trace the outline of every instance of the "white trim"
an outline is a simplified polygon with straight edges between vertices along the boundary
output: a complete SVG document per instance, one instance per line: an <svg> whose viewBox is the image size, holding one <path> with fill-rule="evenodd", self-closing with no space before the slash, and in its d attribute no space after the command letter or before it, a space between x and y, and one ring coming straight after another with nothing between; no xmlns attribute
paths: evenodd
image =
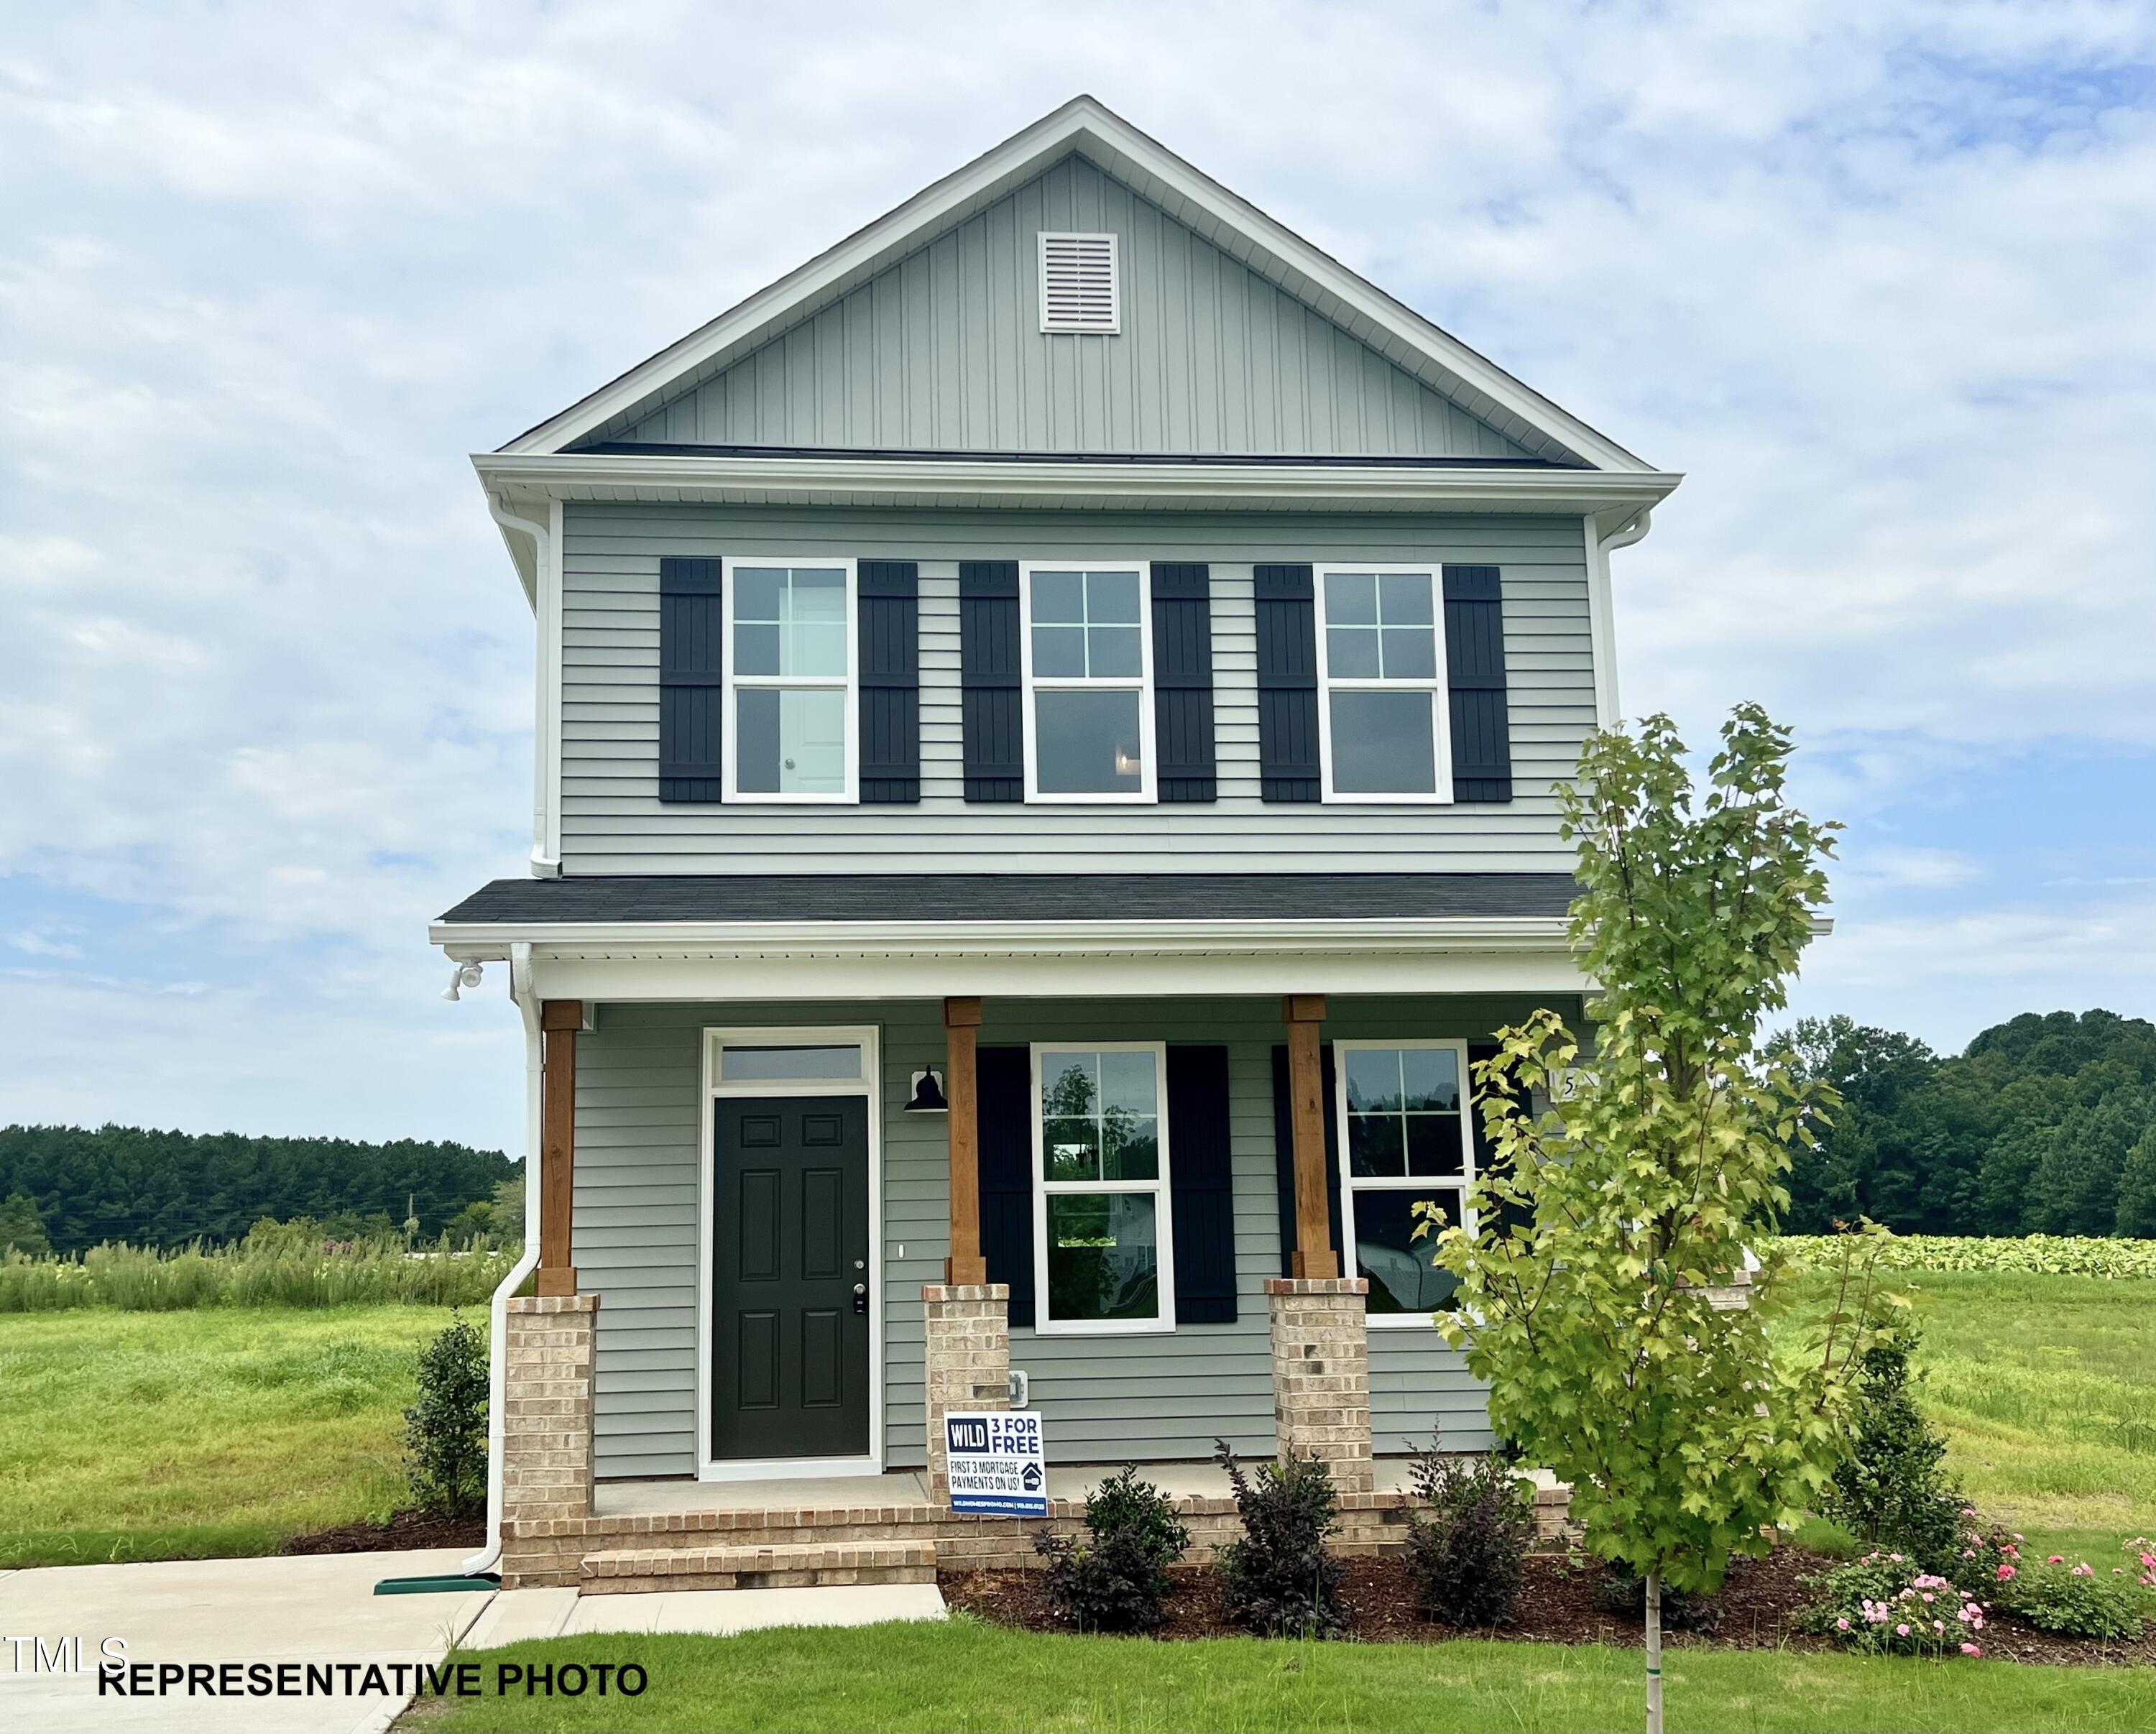
<svg viewBox="0 0 2156 1734"><path fill-rule="evenodd" d="M729 556L723 558L721 624L722 709L721 743L724 798L728 803L761 805L859 805L859 711L858 578L856 559L849 556ZM738 675L734 669L735 610L737 596L737 572L741 568L843 570L846 670L844 677L798 675ZM741 732L736 695L743 689L842 690L844 696L843 739L844 787L839 792L741 791L737 786L737 755Z"/></svg>
<svg viewBox="0 0 2156 1734"><path fill-rule="evenodd" d="M1115 233L1041 230L1037 234L1037 253L1040 329L1044 335L1121 335L1120 242ZM1105 243L1107 256L1109 289L1109 316L1105 325L1052 323L1049 311L1049 253L1051 242Z"/></svg>
<svg viewBox="0 0 2156 1734"><path fill-rule="evenodd" d="M1373 563L1320 565L1313 567L1322 798L1325 803L1433 806L1451 804L1453 798L1442 564L1435 561L1427 565ZM1426 576L1431 588L1435 677L1407 679L1335 676L1331 673L1325 597L1328 575ZM1428 793L1338 792L1332 787L1335 760L1332 741L1331 700L1333 691L1428 692L1432 718L1435 787Z"/></svg>
<svg viewBox="0 0 2156 1734"><path fill-rule="evenodd" d="M1342 1243L1341 1259L1344 1275L1360 1275L1355 1251L1354 1198L1362 1191L1458 1190L1460 1200L1460 1221L1471 1235L1476 1229L1471 1198L1476 1177L1471 1116L1475 1110L1466 1041L1463 1039L1336 1039L1332 1042ZM1456 1054L1461 1093L1460 1122L1463 1163L1461 1177L1356 1177L1352 1173L1346 1057L1353 1051L1448 1050ZM1396 1314L1369 1313L1366 1321L1372 1329L1429 1328L1429 1315L1421 1311Z"/></svg>
<svg viewBox="0 0 2156 1734"><path fill-rule="evenodd" d="M562 546L564 506L560 500L540 500L529 508L543 513L546 522L511 511L506 496L490 491L488 509L501 529L521 578L525 578L524 562L517 557L516 536L526 537L531 544L531 572L525 587L534 613L535 633L534 738L532 840L529 867L534 876L557 877L560 872L562 619Z"/></svg>
<svg viewBox="0 0 2156 1734"><path fill-rule="evenodd" d="M1583 520L1588 562L1592 649L1595 684L1598 728L1610 731L1623 723L1614 639L1614 593L1609 554L1616 549L1630 546L1643 539L1651 528L1652 507L1644 506L1605 536L1593 514Z"/></svg>
<svg viewBox="0 0 2156 1734"><path fill-rule="evenodd" d="M1169 1114L1165 1041L1094 1041L1082 1040L1033 1042L1029 1046L1029 1103L1036 1336L1092 1336L1170 1334L1176 1329ZM1048 1050L1075 1053L1148 1053L1154 1058L1158 1172L1153 1180L1050 1182L1045 1178L1041 1054ZM1046 1202L1051 1191L1062 1195L1148 1194L1155 1200L1158 1316L1145 1321L1057 1321L1050 1318L1047 1254Z"/></svg>
<svg viewBox="0 0 2156 1734"><path fill-rule="evenodd" d="M1024 707L1023 752L1026 802L1030 804L1152 804L1157 801L1150 562L1145 560L1088 557L1072 560L1036 560L1019 562L1021 682ZM1037 572L1116 572L1132 571L1138 585L1141 669L1136 681L1139 707L1141 789L1136 792L1042 792L1038 786L1037 746L1040 732L1034 699L1039 690L1118 691L1132 690L1131 677L1036 677L1033 669L1032 579Z"/></svg>
<svg viewBox="0 0 2156 1734"><path fill-rule="evenodd" d="M1576 469L1379 463L1087 462L1079 459L1014 461L975 457L638 453L540 454L481 453L470 459L484 487L567 499L758 505L1108 510L1484 511L1625 515L1666 497L1683 480L1681 475L1647 471L1601 472Z"/></svg>
<svg viewBox="0 0 2156 1734"><path fill-rule="evenodd" d="M882 1091L880 1025L706 1026L701 1034L696 1205L698 1228L696 1344L696 1458L700 1482L882 1473L884 1450L884 1296L882 1228ZM712 1252L711 1189L715 1172L714 1106L721 1097L801 1097L865 1095L868 1138L869 1449L866 1455L773 1460L716 1460L711 1456L710 1315ZM727 1045L839 1045L858 1043L863 1054L859 1080L721 1081L720 1054Z"/></svg>
<svg viewBox="0 0 2156 1734"><path fill-rule="evenodd" d="M1386 351L1402 351L1400 364L1476 413L1575 454L1607 471L1644 469L1637 458L1166 149L1091 96L1078 96L798 269L505 446L505 453L552 452L585 439L686 377L706 373L857 284L1073 149L1135 188L1324 316Z"/></svg>

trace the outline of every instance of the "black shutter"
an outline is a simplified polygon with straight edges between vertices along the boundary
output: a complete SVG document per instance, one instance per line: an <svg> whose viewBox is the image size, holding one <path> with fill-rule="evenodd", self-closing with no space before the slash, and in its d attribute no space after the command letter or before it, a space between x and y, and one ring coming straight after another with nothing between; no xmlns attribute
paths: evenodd
<svg viewBox="0 0 2156 1734"><path fill-rule="evenodd" d="M722 564L719 558L667 557L660 561L660 632L659 799L663 802L716 802L722 798Z"/></svg>
<svg viewBox="0 0 2156 1734"><path fill-rule="evenodd" d="M1313 571L1310 565L1256 565L1254 572L1258 665L1261 793L1266 802L1315 802L1322 799Z"/></svg>
<svg viewBox="0 0 2156 1734"><path fill-rule="evenodd" d="M988 1281L1009 1285L1009 1323L1032 1327L1035 1321L1030 1049L1022 1047L982 1047L977 1049L977 1100L981 1241Z"/></svg>
<svg viewBox="0 0 2156 1734"><path fill-rule="evenodd" d="M1293 1147L1293 1123L1288 1048L1281 1044L1272 1049L1274 1108L1281 1247L1281 1275L1292 1275L1292 1255L1296 1247ZM1356 1275L1356 1265L1348 1249L1342 1248L1339 1159L1332 1046L1328 1043L1322 1044L1321 1055L1326 1152L1326 1174L1331 1237L1344 1275Z"/></svg>
<svg viewBox="0 0 2156 1734"><path fill-rule="evenodd" d="M968 802L1021 802L1024 799L1023 697L1019 640L1019 571L1016 562L971 561L960 562L961 666L965 798Z"/></svg>
<svg viewBox="0 0 2156 1734"><path fill-rule="evenodd" d="M914 803L920 799L917 565L911 562L863 560L858 567L860 658L860 799L865 803Z"/></svg>
<svg viewBox="0 0 2156 1734"><path fill-rule="evenodd" d="M1445 565L1442 571L1449 687L1454 799L1458 802L1509 802L1512 798L1500 568L1494 566Z"/></svg>
<svg viewBox="0 0 2156 1734"><path fill-rule="evenodd" d="M1172 1045L1167 1049L1168 1145L1173 1215L1177 1326L1234 1323L1237 1317L1228 1060L1226 1047Z"/></svg>
<svg viewBox="0 0 2156 1734"><path fill-rule="evenodd" d="M1163 802L1212 802L1217 798L1209 570L1204 563L1153 562L1151 571L1158 799Z"/></svg>

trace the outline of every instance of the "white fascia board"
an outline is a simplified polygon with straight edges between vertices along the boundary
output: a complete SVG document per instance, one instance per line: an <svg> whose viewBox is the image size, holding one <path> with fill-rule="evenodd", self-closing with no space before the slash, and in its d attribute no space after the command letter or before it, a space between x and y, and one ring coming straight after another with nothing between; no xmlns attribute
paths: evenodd
<svg viewBox="0 0 2156 1734"><path fill-rule="evenodd" d="M612 454L511 455L475 453L471 461L488 491L570 500L942 508L1474 511L1596 516L1630 513L1666 498L1683 478L1667 472L1335 464L1235 464L995 460L974 458L901 458Z"/></svg>
<svg viewBox="0 0 2156 1734"><path fill-rule="evenodd" d="M790 314L806 312L913 249L1070 149L1126 179L1187 223L1191 208L1239 240L1226 250L1360 338L1383 332L1503 413L1601 470L1652 474L1643 461L1204 174L1091 97L1081 95L829 249L501 449L505 454L550 454L585 439L690 376L705 373L775 334Z"/></svg>

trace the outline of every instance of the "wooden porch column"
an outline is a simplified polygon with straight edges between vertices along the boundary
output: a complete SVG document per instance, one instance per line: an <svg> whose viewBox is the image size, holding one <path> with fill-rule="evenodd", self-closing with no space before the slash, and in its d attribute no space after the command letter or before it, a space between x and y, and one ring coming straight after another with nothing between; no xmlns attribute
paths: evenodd
<svg viewBox="0 0 2156 1734"><path fill-rule="evenodd" d="M1330 1240L1320 1027L1327 1013L1324 995L1290 995L1283 998L1283 1017L1287 1027L1296 1239L1291 1270L1296 1279L1336 1280L1340 1273L1338 1257Z"/></svg>
<svg viewBox="0 0 2156 1734"><path fill-rule="evenodd" d="M570 1296L578 1293L578 1276L572 1259L577 1036L584 1018L581 1001L547 1000L542 1003L543 1052L542 1152L540 1173L526 1181L540 1187L540 1261L535 1274L535 1293L540 1296Z"/></svg>
<svg viewBox="0 0 2156 1734"><path fill-rule="evenodd" d="M946 1270L946 1283L955 1285L981 1285L988 1280L980 1236L978 1100L976 1060L977 1030L981 1020L981 1001L977 998L947 998L943 1004L947 1035L947 1098L948 1104L950 1254Z"/></svg>

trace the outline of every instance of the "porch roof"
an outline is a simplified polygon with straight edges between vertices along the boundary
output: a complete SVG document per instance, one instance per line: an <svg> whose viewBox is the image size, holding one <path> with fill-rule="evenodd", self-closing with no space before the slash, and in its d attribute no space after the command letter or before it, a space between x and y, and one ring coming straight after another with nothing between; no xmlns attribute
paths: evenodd
<svg viewBox="0 0 2156 1734"><path fill-rule="evenodd" d="M1328 921L1563 917L1578 888L1570 875L1553 873L958 874L889 874L590 875L495 880L440 916L441 926L485 924L928 922Z"/></svg>

